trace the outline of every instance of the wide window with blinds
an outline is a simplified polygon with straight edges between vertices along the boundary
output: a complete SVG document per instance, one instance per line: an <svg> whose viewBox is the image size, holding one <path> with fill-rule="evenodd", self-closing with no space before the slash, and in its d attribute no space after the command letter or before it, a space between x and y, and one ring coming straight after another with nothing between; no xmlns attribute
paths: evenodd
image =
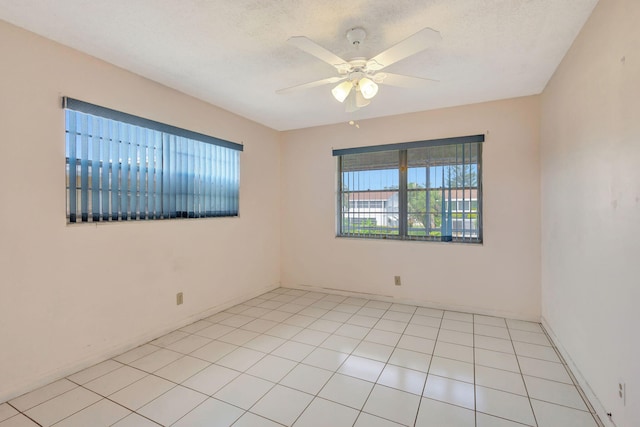
<svg viewBox="0 0 640 427"><path fill-rule="evenodd" d="M242 145L65 97L63 101L66 127L66 173L67 219L68 223L237 216L239 211L239 181L240 153L243 149Z"/></svg>
<svg viewBox="0 0 640 427"><path fill-rule="evenodd" d="M484 135L462 137L346 149L334 150L333 154L338 159L338 179L337 222L338 236L367 238L482 243L482 146Z"/></svg>

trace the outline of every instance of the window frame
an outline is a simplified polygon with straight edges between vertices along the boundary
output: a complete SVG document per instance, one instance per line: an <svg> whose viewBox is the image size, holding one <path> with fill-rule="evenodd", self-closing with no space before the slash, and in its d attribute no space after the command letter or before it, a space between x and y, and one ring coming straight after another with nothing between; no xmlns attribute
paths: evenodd
<svg viewBox="0 0 640 427"><path fill-rule="evenodd" d="M483 168L482 149L485 138L484 134L391 144L340 149L334 149L332 153L337 159L336 226L336 237L341 238L374 239L382 239L408 241L429 241L459 243L482 244L484 240L483 225L483 195L482 180ZM430 235L420 236L410 234L409 225L409 193L417 190L408 188L408 176L409 162L407 156L408 151L415 148L434 147L448 145L462 145L476 143L476 150L477 162L467 164L476 166L476 187L463 187L462 191L475 191L476 199L463 200L457 197L448 201L450 222L453 226L453 221L473 223L474 219L477 223L477 237L454 236L455 229L450 230L452 236L434 236ZM344 233L344 201L345 194L352 194L353 191L344 192L343 173L343 155L373 153L382 151L397 152L399 157L398 168L398 189L393 191L398 193L398 234L370 233ZM468 204L470 208L475 204L476 210L457 211L458 204ZM429 192L438 189L429 187L425 189L429 198ZM460 187L449 187L449 190L458 191ZM347 211L352 202L347 195L349 201L347 205ZM452 210L451 204L455 201L456 209ZM466 218L465 214L474 216L476 218ZM377 189L370 192L385 191ZM459 165L457 162L448 165ZM439 187L443 192L445 187ZM462 162L463 168L466 163Z"/></svg>

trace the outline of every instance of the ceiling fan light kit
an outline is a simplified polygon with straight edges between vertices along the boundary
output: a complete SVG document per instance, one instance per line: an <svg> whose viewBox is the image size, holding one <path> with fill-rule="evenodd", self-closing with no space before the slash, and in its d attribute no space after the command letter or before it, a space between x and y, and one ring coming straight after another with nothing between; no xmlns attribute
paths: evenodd
<svg viewBox="0 0 640 427"><path fill-rule="evenodd" d="M353 87L353 83L350 81L343 81L343 82L334 87L331 91L336 100L342 103L347 98Z"/></svg>
<svg viewBox="0 0 640 427"><path fill-rule="evenodd" d="M364 77L358 81L358 87L360 91L365 99L370 99L374 97L378 92L378 86L375 82L368 78Z"/></svg>
<svg viewBox="0 0 640 427"><path fill-rule="evenodd" d="M371 99L378 93L379 88L378 84L418 88L435 80L389 73L381 73L380 70L399 61L424 50L441 39L439 32L427 27L370 59L359 57L346 61L304 36L290 37L289 43L334 67L339 75L276 91L281 94L328 84L341 82L330 90L335 99L344 104L347 112L352 112L369 104ZM367 36L364 29L357 27L347 31L346 37L350 44L358 48Z"/></svg>

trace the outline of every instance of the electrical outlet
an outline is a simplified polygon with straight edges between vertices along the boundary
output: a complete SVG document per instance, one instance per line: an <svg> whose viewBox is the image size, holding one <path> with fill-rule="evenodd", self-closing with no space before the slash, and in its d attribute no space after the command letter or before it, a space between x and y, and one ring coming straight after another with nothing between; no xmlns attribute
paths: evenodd
<svg viewBox="0 0 640 427"><path fill-rule="evenodd" d="M622 400L623 406L626 406L626 383L622 381L619 381L618 386L618 395L621 400Z"/></svg>
<svg viewBox="0 0 640 427"><path fill-rule="evenodd" d="M176 294L176 304L178 305L182 305L183 303L183 294L184 293L180 292Z"/></svg>
<svg viewBox="0 0 640 427"><path fill-rule="evenodd" d="M394 276L394 280L395 286L401 286L401 277L399 276Z"/></svg>

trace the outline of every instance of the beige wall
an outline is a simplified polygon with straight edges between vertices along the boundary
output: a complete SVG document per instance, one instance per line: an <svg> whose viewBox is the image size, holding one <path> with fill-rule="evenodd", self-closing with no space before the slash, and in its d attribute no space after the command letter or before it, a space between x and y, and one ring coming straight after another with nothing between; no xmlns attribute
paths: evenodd
<svg viewBox="0 0 640 427"><path fill-rule="evenodd" d="M607 425L605 412L612 412L617 427L632 427L640 425L640 309L640 144L640 33L638 26L640 3L636 0L606 0L599 3L542 95L541 145L542 181L542 299L543 317L573 362L603 419ZM625 408L617 395L618 380L627 381L627 403Z"/></svg>
<svg viewBox="0 0 640 427"><path fill-rule="evenodd" d="M279 136L276 132L85 55L0 22L0 206L0 402L61 375L181 325L204 311L247 297L279 283L280 212L279 207ZM240 218L66 226L65 213L65 162L64 115L59 103L62 94L243 144L246 149L241 157L241 195ZM184 291L185 304L175 306L175 293Z"/></svg>
<svg viewBox="0 0 640 427"><path fill-rule="evenodd" d="M335 288L346 291L370 293L453 308L531 319L540 319L540 228L538 131L539 127L539 101L537 96L363 121L358 128L344 124L291 131L283 134L282 163L282 284L286 286L305 286ZM407 242L336 238L336 162L331 149L477 134L487 132L483 149L484 219L484 245L469 245L426 242ZM394 275L401 275L402 287L394 287Z"/></svg>

